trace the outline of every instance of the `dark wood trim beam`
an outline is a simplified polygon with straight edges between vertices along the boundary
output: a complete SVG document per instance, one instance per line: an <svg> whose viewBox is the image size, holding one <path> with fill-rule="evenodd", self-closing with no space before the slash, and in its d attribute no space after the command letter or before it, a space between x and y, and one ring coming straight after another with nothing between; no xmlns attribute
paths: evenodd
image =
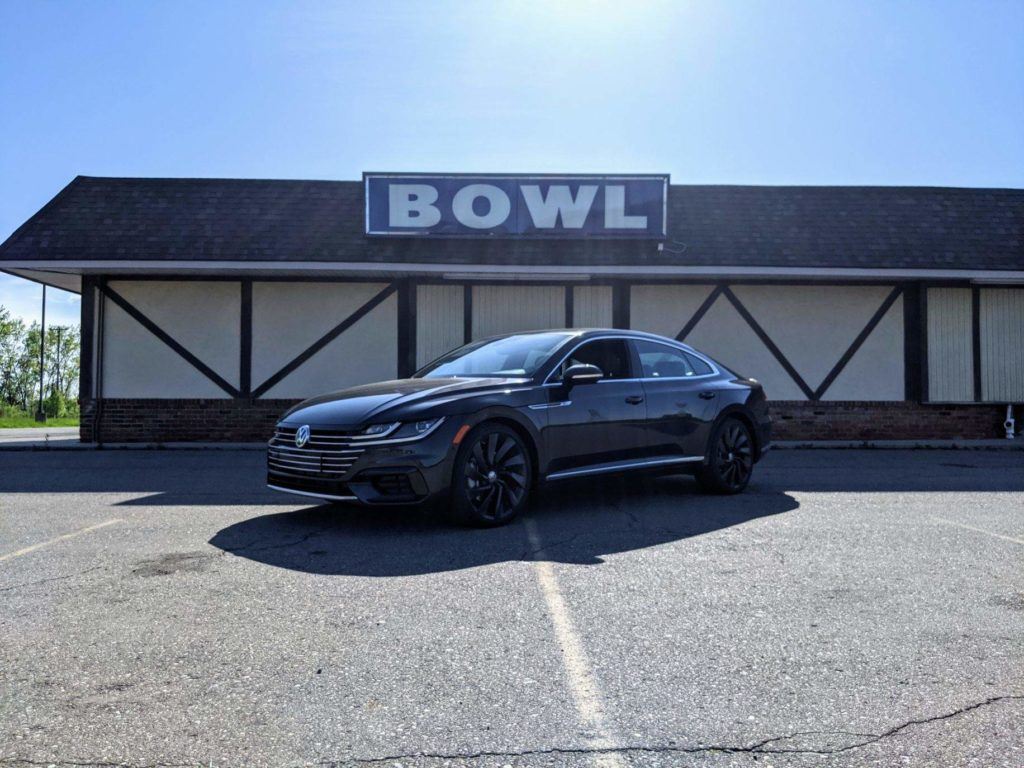
<svg viewBox="0 0 1024 768"><path fill-rule="evenodd" d="M247 279L240 282L240 290L241 305L240 318L240 344L239 377L239 390L242 397L249 397L251 393L252 347L252 298L253 280Z"/></svg>
<svg viewBox="0 0 1024 768"><path fill-rule="evenodd" d="M400 379L411 376L417 368L416 352L417 342L417 285L410 280L404 280L399 284L397 299L398 303L397 354L397 373Z"/></svg>
<svg viewBox="0 0 1024 768"><path fill-rule="evenodd" d="M103 285L101 289L106 296L140 324L220 388L232 397L237 399L240 395L238 390L168 334L154 322L131 304L112 288L108 285Z"/></svg>
<svg viewBox="0 0 1024 768"><path fill-rule="evenodd" d="M613 300L612 315L613 327L617 329L630 329L631 307L631 282L619 280L613 284Z"/></svg>
<svg viewBox="0 0 1024 768"><path fill-rule="evenodd" d="M253 390L252 396L256 398L260 397L293 372L305 362L392 295L397 289L397 283L392 283L382 290L356 310L341 322L326 333L282 368Z"/></svg>
<svg viewBox="0 0 1024 768"><path fill-rule="evenodd" d="M92 399L94 395L93 386L94 381L96 332L96 292L97 280L94 276L84 275L82 279L81 292L80 341L79 400L84 401Z"/></svg>
<svg viewBox="0 0 1024 768"><path fill-rule="evenodd" d="M815 393L808 385L769 336L735 295L728 286L724 284L721 291L769 351L793 380L809 400L817 400Z"/></svg>
<svg viewBox="0 0 1024 768"><path fill-rule="evenodd" d="M564 289L565 294L564 298L565 304L565 312L564 316L566 328L574 328L574 285L566 285Z"/></svg>
<svg viewBox="0 0 1024 768"><path fill-rule="evenodd" d="M473 326L472 328L473 304L473 292L471 283L463 285L463 330L464 344L469 344L472 340Z"/></svg>
<svg viewBox="0 0 1024 768"><path fill-rule="evenodd" d="M889 294L836 364L815 391L812 400L820 400L825 393L874 330L893 304L903 292L902 286L896 286Z"/></svg>
<svg viewBox="0 0 1024 768"><path fill-rule="evenodd" d="M102 419L104 407L104 367L106 315L106 298L105 289L107 282L107 277L99 276L96 283L96 305L97 321L95 357L96 357L94 388L95 403L92 426L92 442L102 445Z"/></svg>
<svg viewBox="0 0 1024 768"><path fill-rule="evenodd" d="M921 324L921 307L920 294L922 290L920 284L909 284L903 287L904 366L904 400L921 403L923 399L923 391L921 359L921 337L923 330Z"/></svg>
<svg viewBox="0 0 1024 768"><path fill-rule="evenodd" d="M723 292L726 286L723 284L719 284L712 290L685 325L676 336L676 340L683 342L696 326L703 318L707 312Z"/></svg>
<svg viewBox="0 0 1024 768"><path fill-rule="evenodd" d="M919 319L920 327L919 350L919 358L921 370L921 402L930 402L930 377L928 337L928 284L920 284L919 297Z"/></svg>
<svg viewBox="0 0 1024 768"><path fill-rule="evenodd" d="M981 402L983 398L982 364L980 319L981 313L980 302L980 286L972 285L972 349L973 371L973 386L975 402Z"/></svg>

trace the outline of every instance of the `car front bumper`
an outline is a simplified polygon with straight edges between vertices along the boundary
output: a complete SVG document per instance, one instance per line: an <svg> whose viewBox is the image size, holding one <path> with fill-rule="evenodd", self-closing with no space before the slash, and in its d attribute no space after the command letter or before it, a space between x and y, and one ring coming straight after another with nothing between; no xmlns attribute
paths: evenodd
<svg viewBox="0 0 1024 768"><path fill-rule="evenodd" d="M452 466L457 448L454 439L461 422L448 418L438 429L422 439L401 443L366 446L351 465L342 472L330 471L330 465L316 465L316 450L307 451L308 457L288 463L287 467L273 457L283 449L272 442L268 447L267 484L272 489L302 496L327 500L375 505L421 503L447 492L452 474ZM297 450L287 447L291 455L301 455Z"/></svg>

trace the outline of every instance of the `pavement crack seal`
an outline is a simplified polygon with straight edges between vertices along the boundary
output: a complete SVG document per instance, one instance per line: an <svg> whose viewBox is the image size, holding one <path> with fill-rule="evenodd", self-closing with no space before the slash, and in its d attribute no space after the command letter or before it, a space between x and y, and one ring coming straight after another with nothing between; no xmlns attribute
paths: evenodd
<svg viewBox="0 0 1024 768"><path fill-rule="evenodd" d="M222 551L226 554L235 554L251 552L260 552L279 549L284 549L300 545L310 539L324 534L332 529L324 527L315 530L305 534L298 538L287 542L271 544L264 546L256 546L256 542L254 542L236 547L224 547Z"/></svg>
<svg viewBox="0 0 1024 768"><path fill-rule="evenodd" d="M749 754L798 754L831 755L862 748L892 737L911 727L950 720L985 707L1007 701L1023 701L1024 695L1007 695L989 698L963 707L952 712L925 718L909 720L878 734L870 734L838 730L824 731L803 731L768 738L749 745L701 745L697 746L625 744L619 746L603 745L576 748L568 747L541 748L516 751L482 751L457 753L421 752L372 758L358 758L350 760L322 761L319 765L332 766L350 765L355 766L415 759L462 760L493 758L508 758L551 755L573 755L618 756L623 753L678 754L744 753ZM840 735L858 737L861 741L833 748L794 748L771 747L774 743L798 738L807 735Z"/></svg>
<svg viewBox="0 0 1024 768"><path fill-rule="evenodd" d="M16 584L4 587L0 587L0 592L5 592L52 582L73 579L98 570L105 570L105 566L94 566L72 574L62 576L45 578L33 581Z"/></svg>
<svg viewBox="0 0 1024 768"><path fill-rule="evenodd" d="M416 752L375 757L320 760L308 764L335 768L341 766L361 766L416 759L439 760L467 760L493 758L508 758L553 755L591 755L613 759L604 765L623 765L618 760L622 753L679 754L743 753L754 754L803 754L828 755L841 753L865 747L892 737L911 727L951 720L982 708L1008 701L1024 701L1024 695L1003 695L985 699L950 712L930 717L909 720L877 734L862 733L839 730L803 731L767 738L749 745L710 745L686 746L673 744L659 745L597 743L584 747L555 747L508 751L442 752ZM0 765L55 766L73 766L81 768L201 768L207 763L203 760L175 763L133 763L125 761L89 761L78 758L69 760L57 758L42 760L5 756L0 758ZM840 735L858 737L861 741L833 748L783 748L770 745L808 735Z"/></svg>
<svg viewBox="0 0 1024 768"><path fill-rule="evenodd" d="M775 753L834 754L864 747L895 736L907 728L950 720L982 708L1006 701L1024 701L1024 695L1006 695L988 698L960 708L951 712L924 718L908 720L879 734L859 734L840 731L827 731L822 733L839 734L866 737L864 740L831 749L783 748L765 748L770 744L796 738L803 735L813 735L817 732L798 732L789 735L767 739L754 745L745 751Z"/></svg>

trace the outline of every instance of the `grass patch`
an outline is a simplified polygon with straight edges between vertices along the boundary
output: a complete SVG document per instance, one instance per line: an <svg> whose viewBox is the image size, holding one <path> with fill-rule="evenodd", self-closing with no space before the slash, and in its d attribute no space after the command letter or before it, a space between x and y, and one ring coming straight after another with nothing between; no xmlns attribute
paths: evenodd
<svg viewBox="0 0 1024 768"><path fill-rule="evenodd" d="M42 423L36 422L34 416L23 414L11 414L7 415L0 415L0 429L5 428L32 428L55 427L75 427L79 426L79 417L73 416L54 418L48 418L46 422Z"/></svg>

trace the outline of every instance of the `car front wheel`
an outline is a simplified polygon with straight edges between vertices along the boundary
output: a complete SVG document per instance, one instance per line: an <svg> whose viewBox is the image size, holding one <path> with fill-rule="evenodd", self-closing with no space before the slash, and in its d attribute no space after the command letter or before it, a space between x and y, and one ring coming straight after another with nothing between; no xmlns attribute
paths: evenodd
<svg viewBox="0 0 1024 768"><path fill-rule="evenodd" d="M712 433L707 457L697 475L698 484L704 492L720 494L734 494L742 492L746 488L752 474L754 459L754 445L750 430L742 420L732 417L727 417L718 423Z"/></svg>
<svg viewBox="0 0 1024 768"><path fill-rule="evenodd" d="M531 482L531 465L528 451L521 437L512 429L500 424L483 424L471 431L461 444L454 466L451 508L457 522L482 527L494 527L511 521L526 505Z"/></svg>

